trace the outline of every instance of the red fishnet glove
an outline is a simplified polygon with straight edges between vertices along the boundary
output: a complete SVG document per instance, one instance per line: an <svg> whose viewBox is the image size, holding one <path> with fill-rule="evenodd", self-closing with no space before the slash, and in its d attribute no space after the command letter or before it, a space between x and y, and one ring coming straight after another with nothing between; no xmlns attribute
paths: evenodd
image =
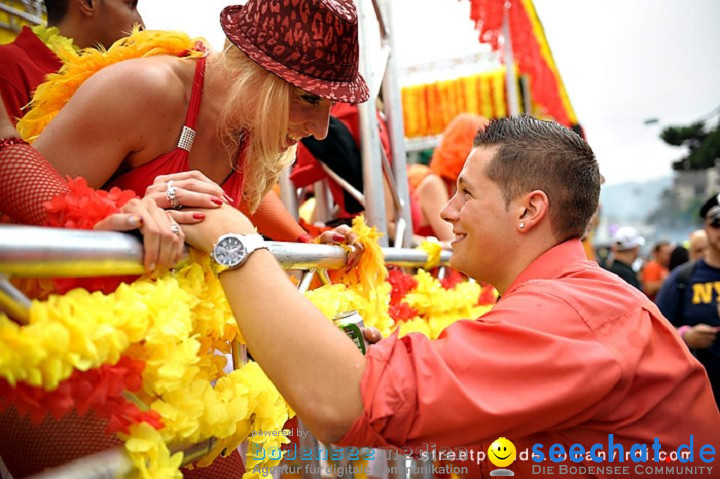
<svg viewBox="0 0 720 479"><path fill-rule="evenodd" d="M0 145L0 212L8 217L12 222L31 225L40 225L45 221L46 213L43 203L50 200L58 195L69 191L68 185L54 168L31 146L25 143ZM6 217L2 222L8 222Z"/></svg>
<svg viewBox="0 0 720 479"><path fill-rule="evenodd" d="M290 214L278 196L271 190L261 201L257 209L253 215L249 215L247 210L242 204L240 208L242 212L248 216L252 223L257 226L258 232L276 241L293 242L297 242L299 238L307 233L294 219Z"/></svg>

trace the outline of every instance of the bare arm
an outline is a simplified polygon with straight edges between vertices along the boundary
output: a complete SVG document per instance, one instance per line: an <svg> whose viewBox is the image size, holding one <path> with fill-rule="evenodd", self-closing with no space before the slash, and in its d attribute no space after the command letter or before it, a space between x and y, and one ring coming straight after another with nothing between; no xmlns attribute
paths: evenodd
<svg viewBox="0 0 720 479"><path fill-rule="evenodd" d="M253 356L290 404L319 439L325 442L335 442L343 436L363 410L360 392L360 380L364 371L365 360L352 341L323 316L321 312L297 291L270 253L260 249L239 269L221 273L220 279L240 328ZM190 244L207 252L220 235L228 232L243 233L254 233L254 227L241 213L227 205L218 209L205 211L207 219L198 225L183 226Z"/></svg>
<svg viewBox="0 0 720 479"><path fill-rule="evenodd" d="M83 176L91 187L99 188L107 182L124 161L136 161L135 166L151 159L149 150L167 135L171 127L169 101L178 85L171 81L165 69L148 67L155 64L141 60L132 60L107 67L86 80L68 103L44 130L34 145L62 175Z"/></svg>
<svg viewBox="0 0 720 479"><path fill-rule="evenodd" d="M429 223L437 238L441 241L450 241L454 237L451 224L443 220L440 215L442 210L448 202L449 198L444 182L439 176L433 175L428 175L423 181L418 188L418 193L423 214Z"/></svg>

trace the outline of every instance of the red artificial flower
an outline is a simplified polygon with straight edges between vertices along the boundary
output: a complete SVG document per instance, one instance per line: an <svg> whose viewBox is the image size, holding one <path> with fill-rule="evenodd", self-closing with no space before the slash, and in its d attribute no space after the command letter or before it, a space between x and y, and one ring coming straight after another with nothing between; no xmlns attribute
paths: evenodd
<svg viewBox="0 0 720 479"><path fill-rule="evenodd" d="M59 195L43 204L48 213L46 219L45 226L49 226L79 229L92 229L99 221L116 212L130 200L138 196L132 191L113 188L109 191L91 189L84 178L79 177L75 179L68 179L68 184L70 191Z"/></svg>
<svg viewBox="0 0 720 479"><path fill-rule="evenodd" d="M478 299L477 305L484 305L493 304L497 302L496 297L494 291L494 287L488 284L484 284L482 287L481 292Z"/></svg>
<svg viewBox="0 0 720 479"><path fill-rule="evenodd" d="M397 305L403 299L407 292L417 287L417 280L410 275L405 273L400 270L395 268L388 269L387 281L392 285L391 294L390 305Z"/></svg>
<svg viewBox="0 0 720 479"><path fill-rule="evenodd" d="M75 229L92 229L100 221L112 214L117 212L130 200L138 196L132 191L119 189L115 186L108 191L91 189L84 178L80 177L68 180L69 191L55 197L51 200L43 204L47 211L45 226L59 227ZM72 289L80 287L92 292L99 291L108 294L116 290L120 283L134 281L138 276L125 275L121 276L85 278L59 278L52 280L58 294L64 294Z"/></svg>
<svg viewBox="0 0 720 479"><path fill-rule="evenodd" d="M101 417L108 418L107 433L120 431L128 434L130 425L141 422L146 422L156 429L164 427L159 416L155 411L141 411L136 404L130 401L122 394L126 391L132 392L140 390L142 382L143 361L124 356L114 365L106 365L87 371L76 371L53 391L46 391L42 388L30 386L24 383L17 383L13 388L5 379L0 379L0 411L13 404L20 415L25 416L29 415L32 422L38 424L48 412L57 420L76 410L80 416L89 410L93 410Z"/></svg>
<svg viewBox="0 0 720 479"><path fill-rule="evenodd" d="M396 323L410 320L415 317L419 315L418 311L410 306L403 302L398 302L400 303L394 305L390 305L389 310L389 314L393 319Z"/></svg>

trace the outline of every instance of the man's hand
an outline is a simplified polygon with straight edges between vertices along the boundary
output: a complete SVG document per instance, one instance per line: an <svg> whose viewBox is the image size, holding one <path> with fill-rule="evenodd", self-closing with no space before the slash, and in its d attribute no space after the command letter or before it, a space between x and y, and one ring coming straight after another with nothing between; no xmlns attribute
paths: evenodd
<svg viewBox="0 0 720 479"><path fill-rule="evenodd" d="M382 338L380 331L376 328L368 326L365 326L361 328L364 337L367 342L371 345L379 342Z"/></svg>
<svg viewBox="0 0 720 479"><path fill-rule="evenodd" d="M199 223L191 224L181 224L185 237L187 243L196 248L207 253L211 251L215 243L220 236L227 233L248 234L255 233L255 228L248 218L242 212L227 204L215 209L191 210L190 211L205 213L205 219ZM175 211L170 211L173 216L183 213Z"/></svg>
<svg viewBox="0 0 720 479"><path fill-rule="evenodd" d="M716 339L718 328L705 324L700 324L696 325L682 335L683 339L690 348L699 349L705 349L710 347Z"/></svg>

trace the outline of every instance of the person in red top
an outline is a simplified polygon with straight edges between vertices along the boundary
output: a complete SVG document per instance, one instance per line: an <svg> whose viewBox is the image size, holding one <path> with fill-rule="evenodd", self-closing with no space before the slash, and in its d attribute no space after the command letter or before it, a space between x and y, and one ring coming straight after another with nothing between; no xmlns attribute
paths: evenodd
<svg viewBox="0 0 720 479"><path fill-rule="evenodd" d="M358 103L367 100L370 93L359 71L356 12L345 3L305 0L291 4L277 0L271 13L266 4L257 0L223 9L219 20L228 40L228 48L197 58L158 55L121 61L105 67L84 82L33 144L61 174L84 177L93 188L117 186L143 194L150 188L168 193L168 206L192 206L192 181L175 181L171 186L165 177L156 181L157 176L196 169L224 188L228 201L252 215L262 233L278 241L295 241L306 233L281 205L278 197L270 192L284 167L294 160L297 141L310 135L322 140L327 134L330 108L334 102ZM314 35L291 35L292 31L318 30ZM312 20L321 14L327 21L318 24ZM279 47L276 38L293 39Z"/></svg>
<svg viewBox="0 0 720 479"><path fill-rule="evenodd" d="M134 24L143 25L143 21L137 9L137 1L113 0L97 1L45 0L49 27L57 27L59 34L71 40L77 48L93 47L100 45L107 48L118 39L128 34ZM48 74L57 72L62 65L60 58L26 25L13 42L5 45L0 45L0 63L3 67L0 71L0 96L8 114L14 123L23 116L37 86L44 81Z"/></svg>
<svg viewBox="0 0 720 479"><path fill-rule="evenodd" d="M444 130L441 142L434 151L429 167L430 172L411 189L411 206L413 214L413 230L416 235L437 237L441 242L449 243L453 238L451 226L440 217L440 212L454 191L456 182L465 161L472 148L473 140L478 129L487 123L486 119L479 115L468 113L461 113L452 120Z"/></svg>
<svg viewBox="0 0 720 479"><path fill-rule="evenodd" d="M669 268L670 258L674 247L669 241L660 241L654 245L652 252L652 259L645 264L641 273L641 277L643 289L647 295L653 302L663 283L669 274Z"/></svg>
<svg viewBox="0 0 720 479"><path fill-rule="evenodd" d="M493 120L478 136L457 182L457 191L441 213L453 226L452 265L477 280L492 283L502 295L493 310L480 318L453 323L435 341L416 333L382 339L364 355L307 300L298 293L268 250L257 249L238 266L219 276L252 355L302 419L322 442L338 444L419 449L479 445L484 449L501 436L514 442L519 452L529 448L534 456L507 466L518 476L530 477L535 466L585 466L585 472L574 471L572 477L616 477L587 467L628 465L630 475L650 474L654 477L689 477L681 466L692 466L694 477L719 477L716 466L708 473L717 452L720 419L705 372L652 302L644 295L586 258L580 240L599 201L600 173L592 150L582 138L559 124L524 116ZM254 226L235 209L223 207L207 212L206 222L184 228L190 244L209 252L222 233L252 234ZM667 453L685 444L694 449L693 459L683 463L664 461ZM644 444L649 456L640 464L622 456L636 444ZM572 460L555 457L555 451L573 449ZM486 477L492 467L483 460L481 476ZM660 467L650 473L635 467ZM584 453L593 450L597 460Z"/></svg>

